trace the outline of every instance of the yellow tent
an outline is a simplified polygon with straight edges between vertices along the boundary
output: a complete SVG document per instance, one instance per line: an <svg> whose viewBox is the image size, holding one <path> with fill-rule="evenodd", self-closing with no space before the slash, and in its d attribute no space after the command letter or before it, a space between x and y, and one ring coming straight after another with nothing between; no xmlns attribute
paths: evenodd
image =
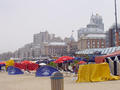
<svg viewBox="0 0 120 90"><path fill-rule="evenodd" d="M92 82L103 81L112 80L116 80L120 79L120 77L118 76L112 76L110 73L109 65L106 63L102 63L100 64L93 64L81 65L79 66L78 75L78 80L77 78L76 82Z"/></svg>

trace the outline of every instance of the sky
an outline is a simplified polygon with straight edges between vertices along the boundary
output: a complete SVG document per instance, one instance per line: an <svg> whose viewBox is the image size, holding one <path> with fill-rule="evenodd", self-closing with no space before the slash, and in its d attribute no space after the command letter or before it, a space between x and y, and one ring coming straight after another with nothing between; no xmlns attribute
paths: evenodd
<svg viewBox="0 0 120 90"><path fill-rule="evenodd" d="M114 0L0 0L0 53L11 51L13 52L14 51L22 47L26 44L33 42L33 35L40 32L41 31L46 31L46 29L49 33L53 33L57 35L55 36L59 36L63 38L66 37L70 37L72 32L73 29L74 31L74 33L73 34L76 39L77 37L77 31L79 28L86 27L90 20L90 16L93 14L97 14L96 13L102 16L104 24L105 24L105 31L109 29L109 28L114 22ZM118 21L120 21L120 0L117 0L117 7L118 17Z"/></svg>

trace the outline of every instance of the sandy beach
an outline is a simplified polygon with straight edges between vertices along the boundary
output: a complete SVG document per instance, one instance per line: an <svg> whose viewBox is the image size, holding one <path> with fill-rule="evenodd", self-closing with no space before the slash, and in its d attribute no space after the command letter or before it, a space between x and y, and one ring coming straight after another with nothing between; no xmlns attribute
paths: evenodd
<svg viewBox="0 0 120 90"><path fill-rule="evenodd" d="M34 74L30 74L16 75L8 75L7 72L0 72L0 90L51 90L51 82L50 77L35 77L35 75ZM114 81L98 82L90 83L92 82L88 83L75 83L75 80L73 80L73 77L65 77L64 80L64 90L108 90L106 89L111 90L119 90L120 88L120 80Z"/></svg>

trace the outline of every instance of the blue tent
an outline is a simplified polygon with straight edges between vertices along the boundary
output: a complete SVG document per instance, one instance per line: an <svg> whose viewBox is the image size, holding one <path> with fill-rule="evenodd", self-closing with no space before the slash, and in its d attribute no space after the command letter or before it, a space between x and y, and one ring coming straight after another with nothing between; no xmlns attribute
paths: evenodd
<svg viewBox="0 0 120 90"><path fill-rule="evenodd" d="M8 73L8 75L14 75L19 74L23 74L25 73L20 70L20 69L13 66L9 66L7 69Z"/></svg>
<svg viewBox="0 0 120 90"><path fill-rule="evenodd" d="M5 66L5 64L0 64L0 66Z"/></svg>
<svg viewBox="0 0 120 90"><path fill-rule="evenodd" d="M0 64L0 69L1 71L1 67L6 65L4 64Z"/></svg>
<svg viewBox="0 0 120 90"><path fill-rule="evenodd" d="M38 77L51 76L53 72L57 72L59 71L55 68L50 66L41 66L43 67L38 68L36 72L36 76Z"/></svg>

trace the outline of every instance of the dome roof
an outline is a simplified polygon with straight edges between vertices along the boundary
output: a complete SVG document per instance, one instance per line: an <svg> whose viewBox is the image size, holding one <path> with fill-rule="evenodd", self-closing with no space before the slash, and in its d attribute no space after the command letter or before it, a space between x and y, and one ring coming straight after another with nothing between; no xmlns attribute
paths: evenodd
<svg viewBox="0 0 120 90"><path fill-rule="evenodd" d="M100 19L98 20L102 19L102 16L101 16L97 14L96 15L92 15L91 18L92 19Z"/></svg>
<svg viewBox="0 0 120 90"><path fill-rule="evenodd" d="M93 24L102 23L102 17L100 15L96 14L97 15L92 15L90 19L90 24Z"/></svg>

